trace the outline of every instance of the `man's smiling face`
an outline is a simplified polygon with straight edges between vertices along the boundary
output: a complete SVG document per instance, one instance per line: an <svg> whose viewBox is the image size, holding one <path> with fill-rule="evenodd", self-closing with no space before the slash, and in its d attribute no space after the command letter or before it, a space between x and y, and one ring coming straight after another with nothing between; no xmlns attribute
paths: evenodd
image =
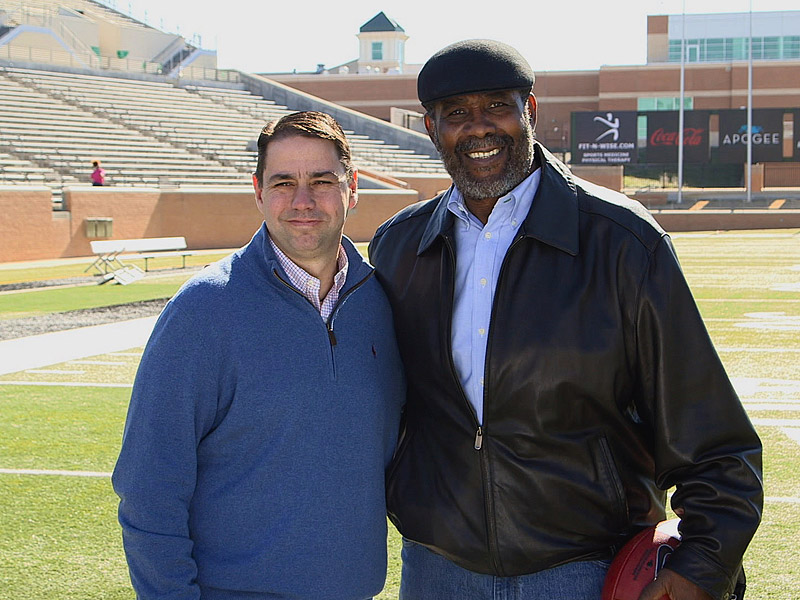
<svg viewBox="0 0 800 600"><path fill-rule="evenodd" d="M431 138L439 151L445 167L459 190L466 200L495 200L511 190L531 173L533 162L533 123L535 118L536 102L533 96L526 96L515 90L498 91L467 94L438 101L425 117L425 124Z"/></svg>

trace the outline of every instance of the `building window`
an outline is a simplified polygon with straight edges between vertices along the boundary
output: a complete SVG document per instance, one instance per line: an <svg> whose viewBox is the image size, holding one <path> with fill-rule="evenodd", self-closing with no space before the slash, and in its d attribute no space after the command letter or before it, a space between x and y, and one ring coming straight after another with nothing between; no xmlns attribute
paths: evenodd
<svg viewBox="0 0 800 600"><path fill-rule="evenodd" d="M763 59L769 59L776 60L781 58L781 46L779 37L765 37L763 40Z"/></svg>
<svg viewBox="0 0 800 600"><path fill-rule="evenodd" d="M647 145L647 116L641 115L637 117L637 147L641 148L645 148Z"/></svg>
<svg viewBox="0 0 800 600"><path fill-rule="evenodd" d="M795 59L800 58L800 36L787 36L782 39L783 43L782 52L784 59Z"/></svg>
<svg viewBox="0 0 800 600"><path fill-rule="evenodd" d="M688 39L684 41L685 55L685 62L724 62L744 60L749 60L749 39L745 37L737 38ZM768 37L752 37L752 44L753 60L783 60L800 58L800 36L772 36ZM668 54L668 62L681 62L681 39L673 39L669 41Z"/></svg>
<svg viewBox="0 0 800 600"><path fill-rule="evenodd" d="M679 110L680 104L680 97L644 97L637 100L637 109L640 111L654 111ZM684 96L684 110L693 110L693 97Z"/></svg>
<svg viewBox="0 0 800 600"><path fill-rule="evenodd" d="M375 60L378 61L383 60L383 42L372 42L371 49L371 60Z"/></svg>
<svg viewBox="0 0 800 600"><path fill-rule="evenodd" d="M705 40L705 56L702 60L713 62L724 61L724 40L721 38L711 39Z"/></svg>
<svg viewBox="0 0 800 600"><path fill-rule="evenodd" d="M733 38L732 42L733 44L732 60L748 60L748 38Z"/></svg>
<svg viewBox="0 0 800 600"><path fill-rule="evenodd" d="M668 50L668 62L681 62L681 40L670 40Z"/></svg>

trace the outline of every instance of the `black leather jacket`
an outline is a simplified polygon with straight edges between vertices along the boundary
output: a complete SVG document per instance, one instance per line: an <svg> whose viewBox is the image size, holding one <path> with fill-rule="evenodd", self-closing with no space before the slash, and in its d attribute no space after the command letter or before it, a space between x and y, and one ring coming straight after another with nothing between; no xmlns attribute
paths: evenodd
<svg viewBox="0 0 800 600"><path fill-rule="evenodd" d="M507 253L498 280L489 333L484 382L484 423L480 426L457 378L450 347L455 264L453 218L446 208L448 194L408 207L379 228L370 246L370 258L393 306L399 344L408 375L408 395L402 438L389 472L387 493L390 517L401 533L472 571L507 576L531 573L571 561L606 556L643 527L664 519L666 490L677 485L671 505L683 510L681 545L670 559L670 567L720 599L732 589L743 553L759 523L762 505L761 444L713 348L668 237L641 205L617 193L574 178L568 170L537 143L542 178L530 212Z"/></svg>

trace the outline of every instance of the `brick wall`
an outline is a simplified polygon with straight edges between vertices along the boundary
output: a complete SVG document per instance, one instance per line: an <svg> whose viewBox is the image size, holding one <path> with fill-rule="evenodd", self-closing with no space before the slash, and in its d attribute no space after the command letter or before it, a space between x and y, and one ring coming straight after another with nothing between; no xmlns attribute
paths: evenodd
<svg viewBox="0 0 800 600"><path fill-rule="evenodd" d="M65 211L53 211L50 190L43 188L7 187L0 190L0 262L4 262L91 255L90 240L86 234L86 220L93 218L112 218L112 237L99 239L119 239L184 236L190 249L228 248L241 246L248 242L262 221L252 191L245 188L220 191L191 191L124 188L104 188L78 187L67 189L64 195ZM356 241L368 241L378 225L402 208L419 200L416 190L361 190L359 194L359 203L346 222L345 233Z"/></svg>

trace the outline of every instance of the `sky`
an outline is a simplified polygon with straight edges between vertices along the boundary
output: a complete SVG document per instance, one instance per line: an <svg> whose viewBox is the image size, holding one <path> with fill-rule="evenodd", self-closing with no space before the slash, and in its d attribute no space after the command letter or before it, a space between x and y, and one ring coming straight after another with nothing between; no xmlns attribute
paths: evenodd
<svg viewBox="0 0 800 600"><path fill-rule="evenodd" d="M265 73L314 71L319 63L331 68L358 58L357 34L360 27L381 11L398 23L409 37L405 45L407 63L420 64L441 48L456 41L473 38L488 38L503 41L517 48L537 71L595 70L604 65L637 65L646 63L646 31L648 15L732 12L797 10L797 0L583 0L552 1L530 0L497 4L490 1L386 0L382 3L371 0L300 0L279 2L243 0L224 0L218 5L190 0L101 0L106 4L160 29L182 35L190 41L198 34L201 47L217 51L218 67Z"/></svg>

